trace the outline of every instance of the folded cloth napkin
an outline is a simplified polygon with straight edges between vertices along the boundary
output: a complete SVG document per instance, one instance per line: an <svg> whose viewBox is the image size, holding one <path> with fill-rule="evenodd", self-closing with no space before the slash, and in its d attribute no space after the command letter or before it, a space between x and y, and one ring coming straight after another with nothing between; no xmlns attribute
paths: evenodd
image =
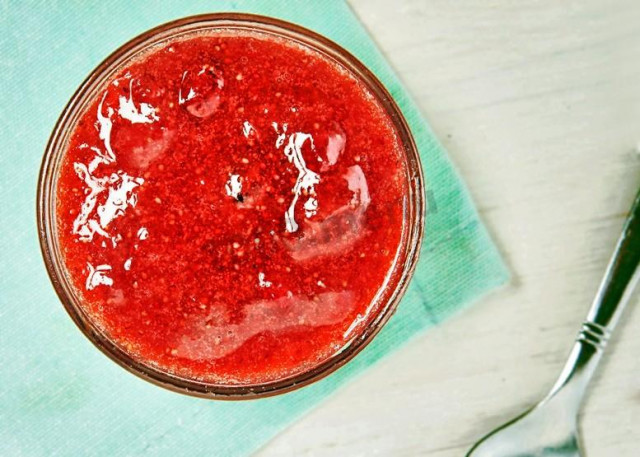
<svg viewBox="0 0 640 457"><path fill-rule="evenodd" d="M443 150L394 74L348 6L341 1L286 0L200 2L179 0L159 3L147 1L106 0L88 5L69 2L3 2L0 6L0 74L3 80L0 95L0 358L0 456L120 456L143 455L237 456L250 454L354 376L491 289L507 281L507 271L480 221L465 189ZM361 59L386 85L402 109L415 136L423 162L429 203L423 248L415 276L396 314L374 341L348 365L316 384L282 396L247 402L220 402L187 397L158 388L133 376L106 358L77 330L59 302L47 277L40 253L34 213L37 176L45 144L57 118L76 87L103 58L128 39L156 25L176 18L212 11L242 11L274 16L300 24L331 38Z"/></svg>

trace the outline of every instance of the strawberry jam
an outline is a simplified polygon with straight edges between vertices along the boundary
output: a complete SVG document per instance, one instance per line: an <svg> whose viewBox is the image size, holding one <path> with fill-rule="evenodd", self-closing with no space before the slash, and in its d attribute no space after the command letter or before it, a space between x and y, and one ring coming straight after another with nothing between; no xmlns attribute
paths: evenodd
<svg viewBox="0 0 640 457"><path fill-rule="evenodd" d="M308 370L329 359L359 335L384 307L375 297L387 283L406 230L405 211L409 177L403 147L392 120L368 88L341 65L322 54L293 41L249 31L220 31L181 37L148 49L118 69L85 107L73 127L58 177L56 192L56 225L65 268L89 320L136 361L173 375L214 384L251 385L283 379Z"/></svg>

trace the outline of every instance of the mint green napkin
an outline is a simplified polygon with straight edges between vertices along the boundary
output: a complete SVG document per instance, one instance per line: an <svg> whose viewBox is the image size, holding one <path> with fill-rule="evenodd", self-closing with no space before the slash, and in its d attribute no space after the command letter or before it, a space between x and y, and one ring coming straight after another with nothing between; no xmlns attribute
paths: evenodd
<svg viewBox="0 0 640 457"><path fill-rule="evenodd" d="M205 3L192 1L134 2L123 0L107 0L86 5L82 2L60 1L36 3L0 1L0 270L0 456L230 456L250 454L354 376L491 289L507 281L507 271L480 221L465 189L442 149L410 98L349 7L341 1L220 1ZM303 25L331 38L355 54L378 75L399 103L416 137L425 170L430 206L427 218L425 242L415 277L395 316L373 342L347 366L319 383L283 396L250 402L216 402L187 397L158 388L133 376L107 359L78 331L55 296L40 257L35 220L35 200L37 176L45 144L57 118L71 94L89 72L114 49L132 37L160 23L193 14L222 10L251 12L279 17Z"/></svg>

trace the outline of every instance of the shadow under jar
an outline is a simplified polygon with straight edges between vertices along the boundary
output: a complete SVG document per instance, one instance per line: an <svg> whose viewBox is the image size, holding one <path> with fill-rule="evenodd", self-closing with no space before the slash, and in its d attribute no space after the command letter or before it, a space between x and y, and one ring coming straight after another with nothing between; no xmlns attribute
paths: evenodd
<svg viewBox="0 0 640 457"><path fill-rule="evenodd" d="M289 391L324 377L351 359L371 340L393 313L414 270L422 237L424 208L422 171L414 142L400 111L379 81L356 59L334 43L306 29L271 18L241 14L214 14L186 18L155 28L122 46L95 69L74 95L59 119L45 152L38 189L38 221L42 251L51 280L65 308L82 331L100 350L129 371L161 386L187 394L224 399L254 398Z"/></svg>

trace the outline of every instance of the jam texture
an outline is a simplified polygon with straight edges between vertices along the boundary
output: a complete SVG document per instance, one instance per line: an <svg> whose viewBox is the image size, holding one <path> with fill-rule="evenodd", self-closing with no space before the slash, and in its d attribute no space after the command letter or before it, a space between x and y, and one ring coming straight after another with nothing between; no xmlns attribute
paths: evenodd
<svg viewBox="0 0 640 457"><path fill-rule="evenodd" d="M149 49L119 69L84 109L72 132L59 173L56 190L56 225L65 268L90 321L137 361L184 378L227 385L262 383L282 379L307 370L327 360L363 331L384 305L374 299L387 280L403 240L408 176L402 145L390 117L365 86L342 66L316 51L289 40L255 32L222 31L183 37Z"/></svg>

